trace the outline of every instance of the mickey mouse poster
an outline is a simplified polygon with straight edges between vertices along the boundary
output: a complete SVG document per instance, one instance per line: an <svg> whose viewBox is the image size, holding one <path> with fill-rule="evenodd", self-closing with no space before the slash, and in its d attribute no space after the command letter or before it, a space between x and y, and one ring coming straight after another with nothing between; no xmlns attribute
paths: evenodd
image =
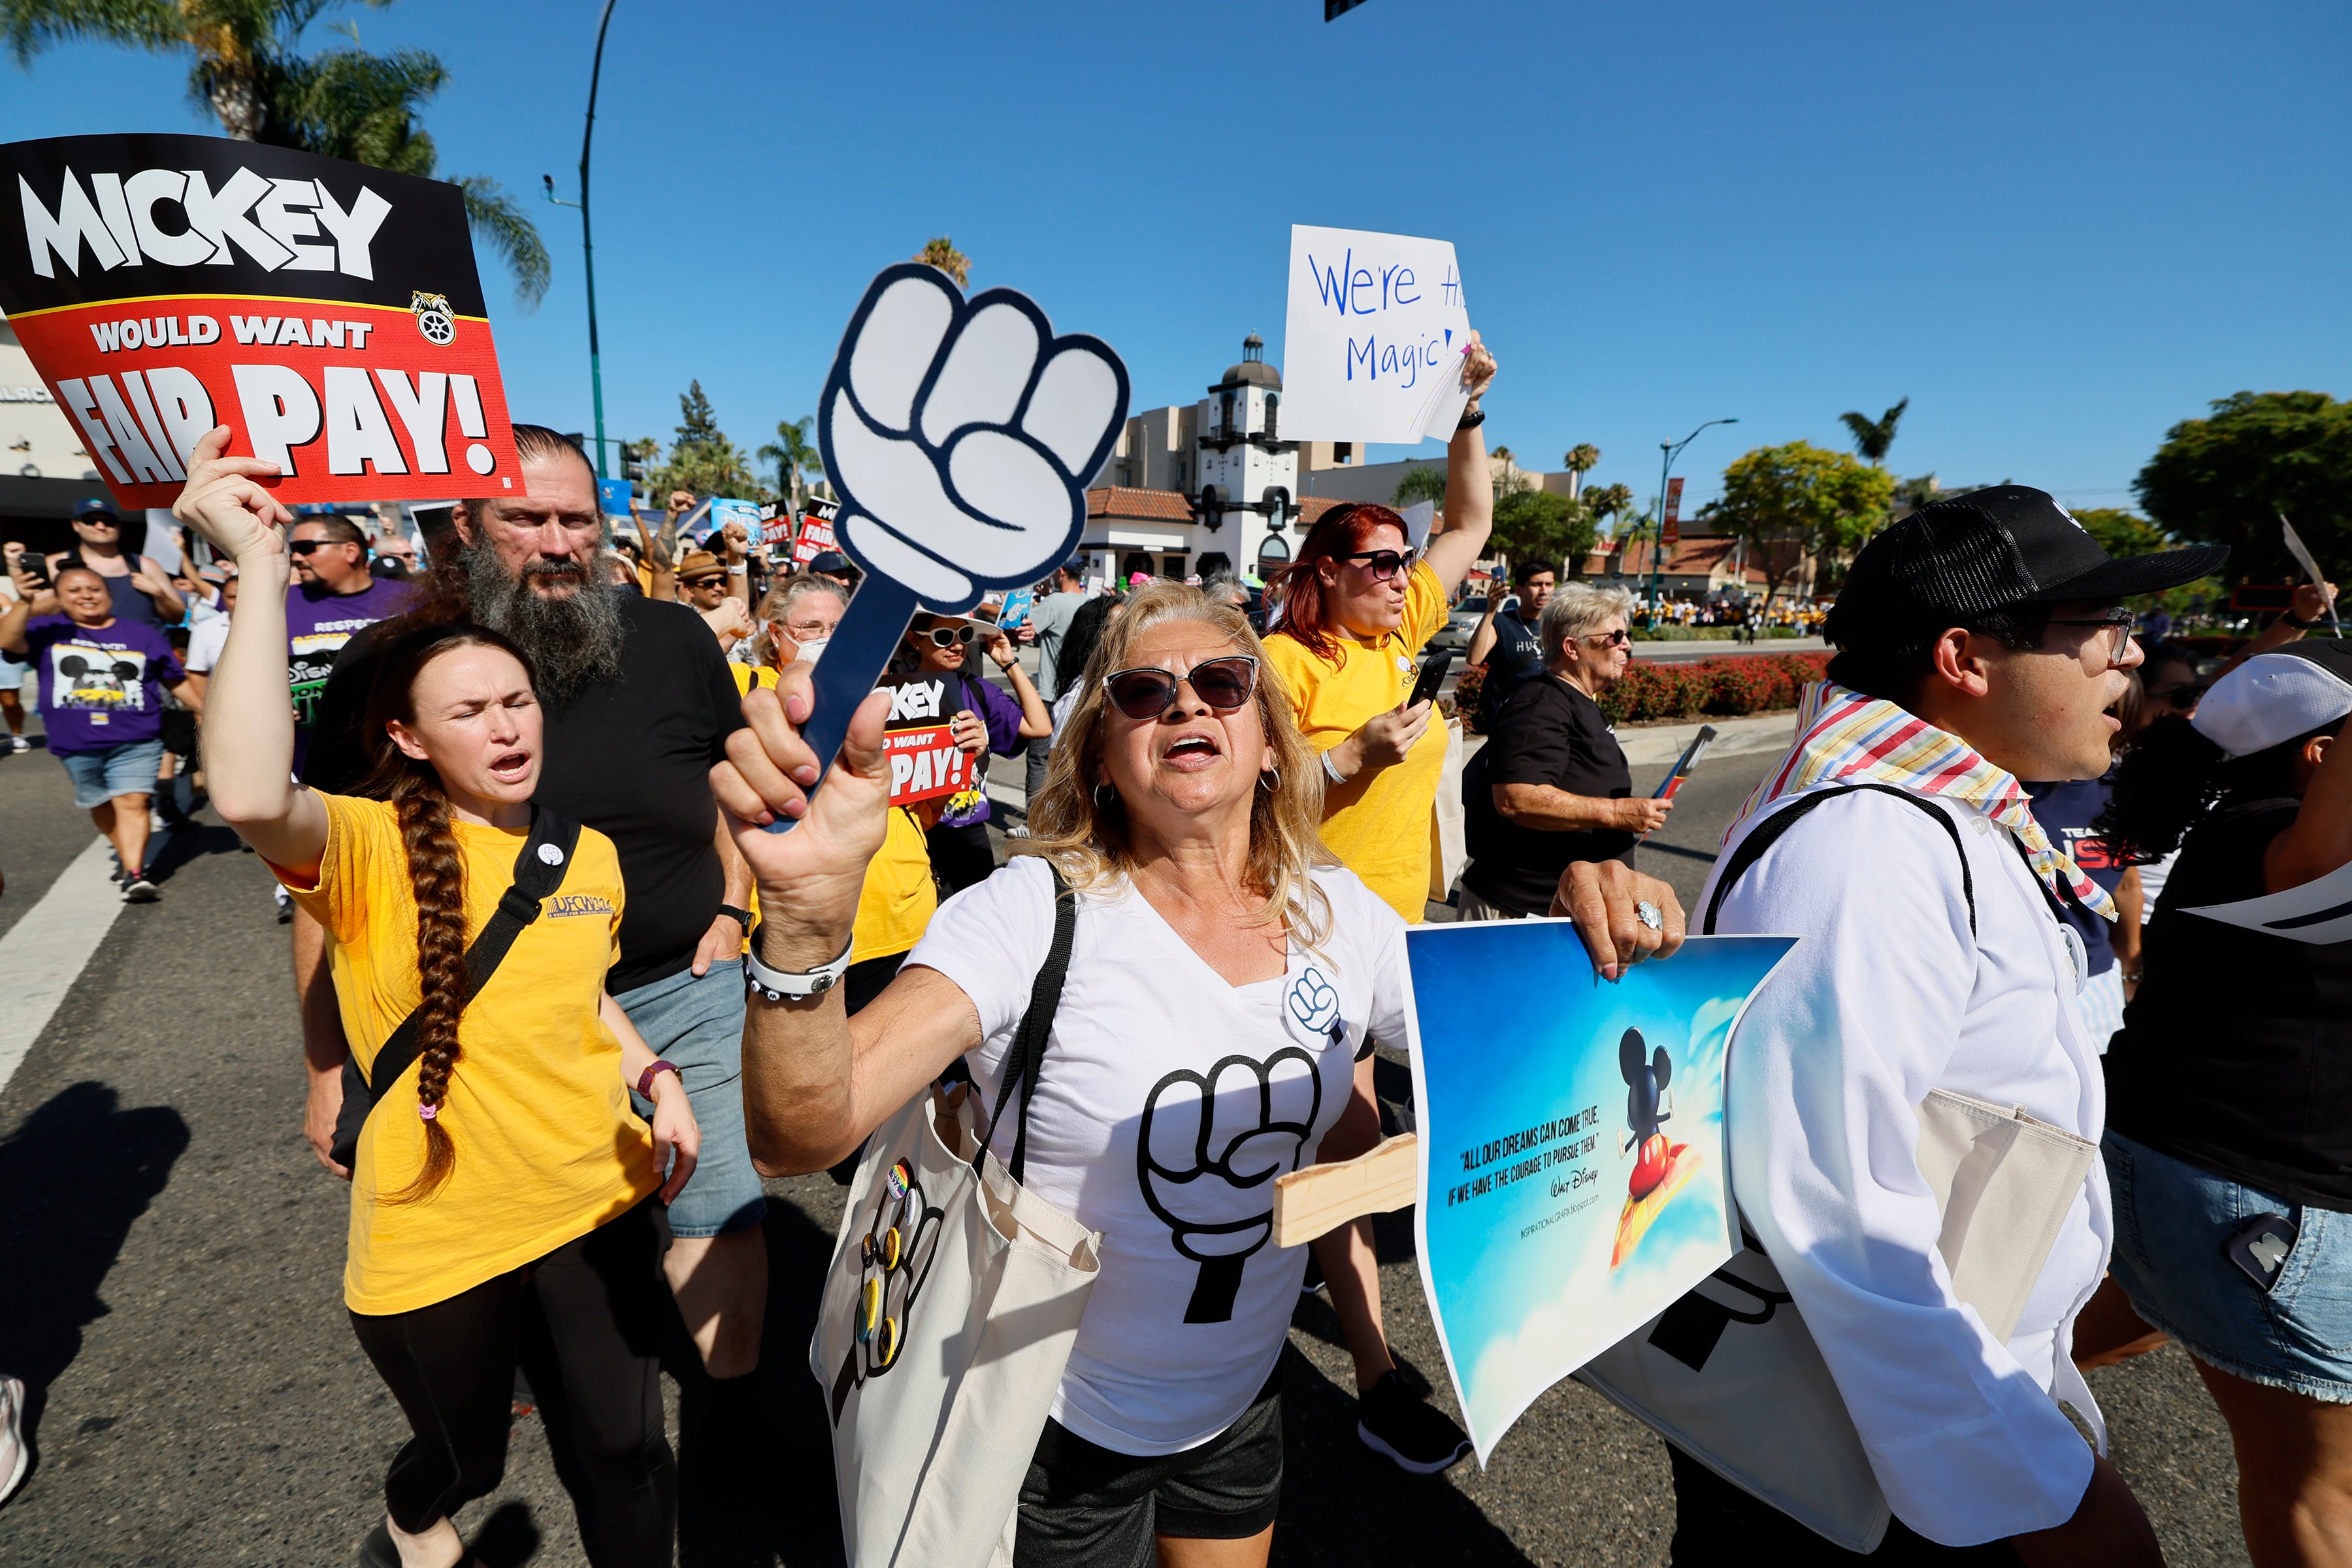
<svg viewBox="0 0 2352 1568"><path fill-rule="evenodd" d="M1723 1067L1738 1016L1796 940L1783 937L1693 937L1673 959L1639 964L1614 984L1596 982L1570 921L1529 921L1417 927L1406 938L1423 1193L1415 1215L1423 1281L1466 1423L1483 1461L1509 1426L1547 1388L1654 1317L1730 1257L1737 1242L1724 1149ZM1497 991L1547 999L1499 1027L1489 1003Z"/></svg>

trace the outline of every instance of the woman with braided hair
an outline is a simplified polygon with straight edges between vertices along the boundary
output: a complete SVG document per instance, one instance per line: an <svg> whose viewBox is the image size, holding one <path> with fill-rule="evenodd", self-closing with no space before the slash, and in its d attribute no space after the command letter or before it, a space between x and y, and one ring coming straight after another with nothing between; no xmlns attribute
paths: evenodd
<svg viewBox="0 0 2352 1568"><path fill-rule="evenodd" d="M604 988L625 904L618 858L610 839L535 808L543 730L529 660L502 636L465 623L422 624L394 637L380 654L367 714L371 772L352 796L320 793L290 782L295 728L287 693L285 510L256 481L277 472L265 461L224 457L225 427L200 441L175 513L237 563L247 598L214 672L212 802L328 932L334 988L355 1061L378 1094L356 1143L344 1294L354 1332L414 1428L386 1477L386 1516L360 1550L363 1566L438 1568L471 1562L452 1516L502 1477L516 1366L527 1370L556 1442L589 1561L600 1568L670 1563L676 1520L674 1462L664 1431L657 1349L669 1309L659 1261L666 1240L656 1208L684 1187L695 1166L699 1134L685 1091ZM476 990L472 954L488 926L511 941ZM631 1086L656 1106L650 1128L631 1109Z"/></svg>

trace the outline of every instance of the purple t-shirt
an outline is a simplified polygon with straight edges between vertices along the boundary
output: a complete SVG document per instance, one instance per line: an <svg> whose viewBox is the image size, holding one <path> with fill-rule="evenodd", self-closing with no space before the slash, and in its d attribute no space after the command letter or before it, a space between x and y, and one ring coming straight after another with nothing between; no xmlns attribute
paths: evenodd
<svg viewBox="0 0 2352 1568"><path fill-rule="evenodd" d="M64 614L35 617L26 626L27 657L39 671L38 703L47 731L47 749L56 753L90 752L154 740L160 734L163 689L178 685L186 678L163 633L156 626L118 618L100 629L80 626Z"/></svg>
<svg viewBox="0 0 2352 1568"><path fill-rule="evenodd" d="M314 721L316 708L341 648L354 635L373 624L406 610L417 590L413 583L379 577L358 594L337 595L318 584L298 584L289 590L286 605L288 628L289 684L299 729L306 732Z"/></svg>
<svg viewBox="0 0 2352 1568"><path fill-rule="evenodd" d="M985 679L964 678L955 684L962 689L959 698L951 698L982 717L987 732L987 747L973 762L971 787L949 797L939 820L940 826L956 827L991 820L991 805L984 790L990 754L1013 755L1024 745L1019 732L1024 715L1018 700Z"/></svg>

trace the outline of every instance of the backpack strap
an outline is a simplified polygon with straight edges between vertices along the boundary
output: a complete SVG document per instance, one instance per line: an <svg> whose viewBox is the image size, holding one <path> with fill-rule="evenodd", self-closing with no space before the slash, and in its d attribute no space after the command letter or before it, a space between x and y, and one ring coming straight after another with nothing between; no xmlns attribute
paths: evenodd
<svg viewBox="0 0 2352 1568"><path fill-rule="evenodd" d="M1948 815L1914 793L1882 784L1865 783L1806 794L1756 826L1742 839L1722 868L1706 910L1702 929L1703 934L1714 935L1719 908L1731 886L1797 822L1829 799L1869 790L1888 795L1924 812L1944 830L1959 858L1963 889L1972 938L1977 934L1977 912L1972 876L1957 826Z"/></svg>
<svg viewBox="0 0 2352 1568"><path fill-rule="evenodd" d="M538 920L543 901L560 888L571 865L581 830L580 825L534 803L530 828L513 868L512 882L467 951L467 998L477 997L499 967L522 930ZM412 1011L378 1049L370 1072L362 1073L354 1058L346 1058L344 1076L344 1112L339 1116L334 1153L339 1163L350 1165L366 1117L420 1055L417 1012Z"/></svg>
<svg viewBox="0 0 2352 1568"><path fill-rule="evenodd" d="M975 1171L980 1170L1016 1080L1023 1091L1017 1117L1015 1137L1007 1169L1015 1184L1024 1181L1028 1116L1037 1088L1046 1043L1065 985L1075 934L1076 898L1056 866L1047 860L1055 904L1055 927L1046 957L1034 982L1031 1003L1017 1029L1004 1063L1003 1080L991 1114L989 1130L972 1161Z"/></svg>

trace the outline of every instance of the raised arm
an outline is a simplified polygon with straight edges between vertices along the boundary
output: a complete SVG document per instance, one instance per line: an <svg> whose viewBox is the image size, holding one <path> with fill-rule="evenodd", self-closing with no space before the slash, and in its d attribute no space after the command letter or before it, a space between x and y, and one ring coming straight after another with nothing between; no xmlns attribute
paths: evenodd
<svg viewBox="0 0 2352 1568"><path fill-rule="evenodd" d="M1493 525L1494 492L1481 424L1454 432L1447 454L1447 482L1444 525L1430 540L1425 556L1449 599L1485 548ZM1498 367L1474 331L1463 373L1473 393L1465 416L1476 411Z"/></svg>
<svg viewBox="0 0 2352 1568"><path fill-rule="evenodd" d="M224 456L231 431L219 426L201 439L190 458L188 480L173 509L177 517L236 562L245 587L207 693L207 789L215 810L265 858L294 871L315 868L325 847L328 816L316 795L292 783L295 725L289 701L285 596L290 560L278 525L290 525L293 517L257 480L278 474L278 466L257 458Z"/></svg>
<svg viewBox="0 0 2352 1568"><path fill-rule="evenodd" d="M1017 652L1007 635L999 628L987 645L988 655L1010 679L1013 692L1021 707L1022 718L1019 732L1024 740L1051 735L1053 725L1048 707L1019 663Z"/></svg>
<svg viewBox="0 0 2352 1568"><path fill-rule="evenodd" d="M2271 842L2264 858L2265 890L2274 893L2317 879L2352 861L2352 746L2346 745L2346 735L2341 732L2331 740L2324 737L2308 742L2302 755L2307 760L2317 751L2317 768L2305 792L2294 823Z"/></svg>
<svg viewBox="0 0 2352 1568"><path fill-rule="evenodd" d="M816 758L797 730L811 710L809 668L797 663L784 670L775 689L754 689L742 704L747 726L728 738L728 761L711 770L711 785L760 887L761 918L753 950L768 967L792 974L814 972L846 952L866 870L887 833L889 773L880 747L888 694L872 693L855 717L840 755L811 804L803 790L817 777ZM806 1173L835 1164L980 1037L979 1011L960 987L933 969L913 967L851 1020L839 985L805 999L770 1002L753 993L743 1040L743 1088L750 1147L756 1168L770 1175ZM758 826L782 817L798 819L788 832L772 835Z"/></svg>

